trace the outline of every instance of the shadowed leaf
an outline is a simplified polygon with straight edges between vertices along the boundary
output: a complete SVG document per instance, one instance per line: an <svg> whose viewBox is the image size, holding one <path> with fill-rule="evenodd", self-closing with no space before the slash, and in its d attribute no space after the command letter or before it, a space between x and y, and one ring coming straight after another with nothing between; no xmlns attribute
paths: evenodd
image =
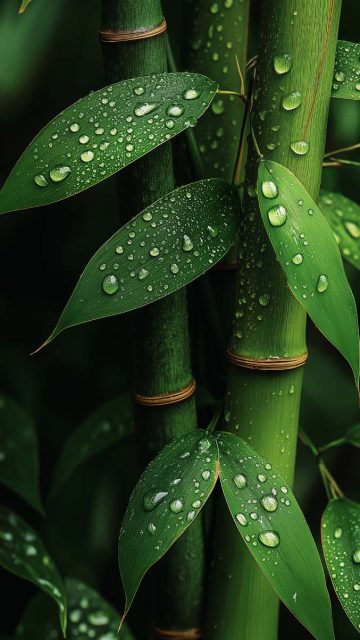
<svg viewBox="0 0 360 640"><path fill-rule="evenodd" d="M12 573L33 583L55 600L59 609L61 627L65 636L67 617L67 606L66 593L62 580L54 563L37 534L25 521L16 514L4 507L0 507L0 565Z"/></svg>
<svg viewBox="0 0 360 640"><path fill-rule="evenodd" d="M56 465L52 481L51 495L55 494L80 465L109 446L127 437L132 433L134 428L132 406L129 394L125 393L110 400L100 407L93 413L71 434L66 442Z"/></svg>
<svg viewBox="0 0 360 640"><path fill-rule="evenodd" d="M181 73L169 74L165 73L142 78L135 78L118 83L92 93L65 110L49 123L28 146L13 169L0 194L0 213L39 206L65 199L98 183L196 123L213 99L217 86L215 82L198 74Z"/></svg>
<svg viewBox="0 0 360 640"><path fill-rule="evenodd" d="M339 40L337 44L333 83L331 97L340 98L360 100L360 44Z"/></svg>
<svg viewBox="0 0 360 640"><path fill-rule="evenodd" d="M258 183L258 196L262 218L267 232L279 262L285 273L292 293L304 307L317 327L348 361L353 371L356 383L359 379L359 340L357 314L355 301L346 277L338 246L328 223L317 206L298 179L286 167L268 160L259 162Z"/></svg>
<svg viewBox="0 0 360 640"><path fill-rule="evenodd" d="M205 431L199 430L177 439L165 447L155 459L151 462L142 475L132 494L122 525L119 538L119 565L126 596L125 617L141 581L148 569L159 560L193 521L199 513L212 491L218 477L218 453L216 441L212 436L208 436Z"/></svg>
<svg viewBox="0 0 360 640"><path fill-rule="evenodd" d="M5 485L20 496L36 510L43 513L39 487L38 452L36 433L31 418L14 400L6 396L0 396L0 483Z"/></svg>
<svg viewBox="0 0 360 640"><path fill-rule="evenodd" d="M66 579L65 584L68 600L68 617L67 640L128 640L133 640L133 635L125 624L118 635L119 614L95 591L80 581L72 579ZM43 594L39 594L30 601L23 614L16 631L16 640L61 640L62 636L59 627L54 605Z"/></svg>
<svg viewBox="0 0 360 640"><path fill-rule="evenodd" d="M360 505L343 498L330 500L323 514L321 531L323 549L328 570L336 593L345 612L358 631L360 630Z"/></svg>
<svg viewBox="0 0 360 640"><path fill-rule="evenodd" d="M344 438L346 442L354 446L359 447L360 447L360 424L355 424L346 431L345 436Z"/></svg>
<svg viewBox="0 0 360 640"><path fill-rule="evenodd" d="M208 270L223 257L231 245L236 231L239 201L236 191L224 181L217 179L199 181L180 188L163 197L140 213L111 237L95 254L85 268L48 342L66 328L108 316L124 313L151 303L185 286Z"/></svg>
<svg viewBox="0 0 360 640"><path fill-rule="evenodd" d="M334 236L343 257L355 267L360 270L360 206L348 198L339 193L321 191L318 203L320 209L325 216L332 229Z"/></svg>
<svg viewBox="0 0 360 640"><path fill-rule="evenodd" d="M329 640L334 638L332 626L330 603L321 562L314 540L299 506L289 487L272 466L270 461L266 461L244 441L233 434L220 432L218 438L220 457L220 480L224 495L235 524L249 549L273 588L284 603L317 640Z"/></svg>

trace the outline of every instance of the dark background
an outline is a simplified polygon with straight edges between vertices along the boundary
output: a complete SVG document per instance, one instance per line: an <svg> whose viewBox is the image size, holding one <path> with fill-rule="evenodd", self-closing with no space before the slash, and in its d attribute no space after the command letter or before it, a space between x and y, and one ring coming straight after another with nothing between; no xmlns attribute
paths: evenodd
<svg viewBox="0 0 360 640"><path fill-rule="evenodd" d="M94 188L64 202L38 209L3 216L0 221L0 391L9 393L33 416L39 436L42 486L45 495L51 471L63 440L82 419L106 399L129 387L129 317L110 318L67 331L37 356L28 355L49 334L83 267L101 243L119 227L114 181L110 179ZM0 186L26 145L53 116L90 91L104 85L101 51L97 36L100 20L100 0L34 0L24 15L17 16L18 0L0 0ZM105 452L79 470L53 503L48 505L46 521L42 519L9 493L3 499L39 530L63 573L83 579L97 588L119 608L121 589L117 566L117 538L121 515L136 473L133 451L130 443ZM313 327L309 325L308 338L310 357L305 373L301 425L319 445L338 437L357 420L357 399L349 367ZM312 456L300 443L296 479L296 492L315 535L319 538L319 521L326 502L323 487ZM36 588L1 571L0 640L11 638L20 614ZM332 100L328 134L329 150L360 141L360 102ZM328 454L329 466L346 494L353 499L360 500L360 450L344 447ZM360 202L359 183L360 169L350 168L339 170L327 170L323 184ZM360 6L353 0L344 0L340 38L358 42ZM358 635L333 599L337 640L353 640ZM281 620L281 637L310 638L309 634L284 611ZM194 336L205 330L193 296L190 290L190 308ZM348 274L355 293L359 293L359 275L349 266ZM209 377L218 380L217 392L220 397L223 389L221 380L210 368ZM172 0L168 5L179 12L180 0ZM255 22L260 2L253 2ZM201 369L201 363L194 361L194 367Z"/></svg>

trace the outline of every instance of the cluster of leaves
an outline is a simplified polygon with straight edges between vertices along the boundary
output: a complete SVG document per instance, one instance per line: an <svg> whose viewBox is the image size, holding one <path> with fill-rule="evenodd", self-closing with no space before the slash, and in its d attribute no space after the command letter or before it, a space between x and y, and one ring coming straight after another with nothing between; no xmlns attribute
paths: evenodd
<svg viewBox="0 0 360 640"><path fill-rule="evenodd" d="M269 461L265 461L245 442L232 434L198 432L171 443L146 470L133 492L120 534L119 547L120 568L129 607L144 573L155 563L199 514L218 477L231 514L246 544L282 601L318 639L333 637L329 600L319 555L295 497ZM179 73L137 78L107 87L84 98L54 119L28 146L0 192L0 213L4 213L60 201L96 184L195 124L216 95L217 83L199 74ZM232 186L214 178L179 188L144 210L113 236L96 253L86 267L49 341L67 327L141 307L182 288L214 265L230 248L237 226L239 199ZM356 308L341 262L341 254L358 267L356 241L360 235L358 207L342 201L341 208L351 207L351 216L340 223L336 205L341 195L322 195L319 208L293 174L281 165L268 160L259 161L258 200L265 228L293 293L322 332L348 360L358 384L359 374L359 349ZM35 531L17 515L3 508L0 514L0 533L3 544L0 561L5 568L33 582L57 602L63 633L66 628L68 598L70 605L70 636L82 634L79 624L84 615L89 623L109 625L109 639L114 632L114 612L85 586L73 581L64 582ZM359 627L356 599L358 590L357 574L359 555L358 505L334 496L323 517L325 555L338 595L351 620ZM0 480L41 512L42 508L38 485L36 443L31 420L9 399L3 399L4 423ZM122 397L87 421L66 445L53 478L53 495L81 462L129 433L131 426L129 402ZM350 89L339 67L353 65L358 44L340 43L333 90L334 97L360 97L356 84ZM25 637L27 627L36 629L39 638L55 625L52 611L39 622L43 604L39 597L30 605L19 628L18 637ZM337 581L335 566L340 555L349 572ZM298 249L300 237L312 247L311 257L305 259ZM140 553L132 547L140 533L144 541ZM110 414L112 419L104 423L104 416Z"/></svg>

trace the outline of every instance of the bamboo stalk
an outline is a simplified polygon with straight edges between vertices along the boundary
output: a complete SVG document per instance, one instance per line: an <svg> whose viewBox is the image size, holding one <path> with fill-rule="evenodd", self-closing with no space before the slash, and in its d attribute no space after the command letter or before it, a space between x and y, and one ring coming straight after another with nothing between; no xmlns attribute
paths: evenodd
<svg viewBox="0 0 360 640"><path fill-rule="evenodd" d="M260 150L266 157L281 163L295 173L316 201L319 189L341 0L302 0L265 0L263 4L257 79L254 96L254 134ZM231 351L237 355L255 359L298 356L305 352L305 312L289 291L283 274L267 238L258 209L255 191L257 166L257 152L251 143L246 174L245 209L240 238L240 265L238 271L237 298ZM217 528L215 536L214 564L209 593L206 636L208 640L277 640L278 600L240 538L222 503L218 508ZM230 364L224 427L242 436L279 470L289 483L293 480L302 377L302 369L275 372L243 369ZM283 98L296 91L301 92L301 105L289 111L282 106ZM310 143L307 155L296 155L289 145L297 140ZM277 73L275 68L283 70L290 61L290 69L285 73ZM285 59L274 58L285 54L292 57Z"/></svg>
<svg viewBox="0 0 360 640"><path fill-rule="evenodd" d="M152 396L177 391L187 386L192 380L187 319L186 292L182 290L133 314L134 334L134 351L133 390L139 395ZM160 628L185 631L200 625L203 581L203 546L201 522L199 518L159 564L156 572L156 599L154 617L155 626ZM123 223L151 203L174 188L171 146L167 143L120 173L117 179L120 215ZM138 440L143 461L148 461L172 438L197 427L194 396L175 405L150 407L136 405L135 410ZM129 78L167 71L166 50L166 33L145 39L114 44L103 43L103 51L107 82L113 82ZM160 0L102 0L102 30L128 31L153 28L160 24L163 19Z"/></svg>

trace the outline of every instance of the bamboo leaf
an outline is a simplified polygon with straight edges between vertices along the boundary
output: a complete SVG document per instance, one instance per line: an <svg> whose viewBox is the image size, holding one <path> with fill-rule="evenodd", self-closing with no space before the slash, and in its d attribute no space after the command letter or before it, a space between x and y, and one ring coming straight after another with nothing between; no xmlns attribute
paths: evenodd
<svg viewBox="0 0 360 640"><path fill-rule="evenodd" d="M359 342L357 312L354 298L347 280L337 243L327 222L319 209L298 179L286 167L268 160L259 162L258 183L258 196L263 222L280 264L286 275L290 289L296 298L304 307L317 327L348 361L352 369L357 385L359 378Z"/></svg>
<svg viewBox="0 0 360 640"><path fill-rule="evenodd" d="M339 40L337 44L333 83L331 96L337 98L360 100L360 44Z"/></svg>
<svg viewBox="0 0 360 640"><path fill-rule="evenodd" d="M65 588L55 565L37 534L23 519L5 507L0 506L0 565L12 573L33 583L55 600L59 609L61 627L64 635L66 631L67 613L67 602Z"/></svg>
<svg viewBox="0 0 360 640"><path fill-rule="evenodd" d="M247 546L278 596L307 629L319 640L328 640L334 638L331 615L330 603L321 562L315 543L301 510L289 487L272 466L270 462L263 459L244 441L233 434L220 432L218 438L220 457L220 482L230 511L236 525Z"/></svg>
<svg viewBox="0 0 360 640"><path fill-rule="evenodd" d="M326 191L321 191L318 204L320 209L325 216L332 229L334 236L344 260L345 259L358 269L360 269L360 206L348 198L339 193L335 193Z"/></svg>
<svg viewBox="0 0 360 640"><path fill-rule="evenodd" d="M39 484L38 454L36 433L31 418L14 400L6 396L0 396L0 420L1 424L0 435L0 482L20 496L37 511L43 513Z"/></svg>
<svg viewBox="0 0 360 640"><path fill-rule="evenodd" d="M193 521L197 516L212 491L218 476L218 452L215 439L204 431L198 430L173 441L165 447L155 459L151 462L142 475L132 494L122 525L119 538L119 566L126 597L125 617L141 581L148 569L159 560Z"/></svg>
<svg viewBox="0 0 360 640"><path fill-rule="evenodd" d="M360 425L359 423L354 425L347 430L345 434L345 442L354 446L359 447L360 447Z"/></svg>
<svg viewBox="0 0 360 640"><path fill-rule="evenodd" d="M22 0L21 5L18 12L20 14L24 13L28 6L32 1L33 0Z"/></svg>
<svg viewBox="0 0 360 640"><path fill-rule="evenodd" d="M103 599L101 595L82 582L74 579L67 579L65 583L68 600L68 619L67 640L111 640L133 640L133 636L128 627L124 625L118 635L119 614ZM16 640L61 640L61 634L58 623L55 608L49 599L42 594L37 594L30 602L24 611L16 631Z"/></svg>
<svg viewBox="0 0 360 640"><path fill-rule="evenodd" d="M336 593L345 612L358 631L360 630L360 505L344 498L330 500L323 514L321 531L322 535L322 544L327 567Z"/></svg>
<svg viewBox="0 0 360 640"><path fill-rule="evenodd" d="M219 179L209 179L179 188L159 200L144 210L118 231L99 249L91 259L80 278L52 334L45 344L66 328L97 319L126 312L151 303L183 287L205 272L221 259L232 243L237 226L238 196L231 186Z"/></svg>
<svg viewBox="0 0 360 640"><path fill-rule="evenodd" d="M70 197L100 182L193 125L211 103L217 88L216 83L202 75L186 73L164 74L150 76L123 81L92 93L58 115L37 135L24 152L15 166L0 193L0 213L44 205Z"/></svg>
<svg viewBox="0 0 360 640"><path fill-rule="evenodd" d="M129 394L125 393L110 400L101 406L86 419L70 436L66 442L56 465L52 481L51 495L55 494L81 464L113 444L127 437L132 433L134 428L132 406Z"/></svg>

